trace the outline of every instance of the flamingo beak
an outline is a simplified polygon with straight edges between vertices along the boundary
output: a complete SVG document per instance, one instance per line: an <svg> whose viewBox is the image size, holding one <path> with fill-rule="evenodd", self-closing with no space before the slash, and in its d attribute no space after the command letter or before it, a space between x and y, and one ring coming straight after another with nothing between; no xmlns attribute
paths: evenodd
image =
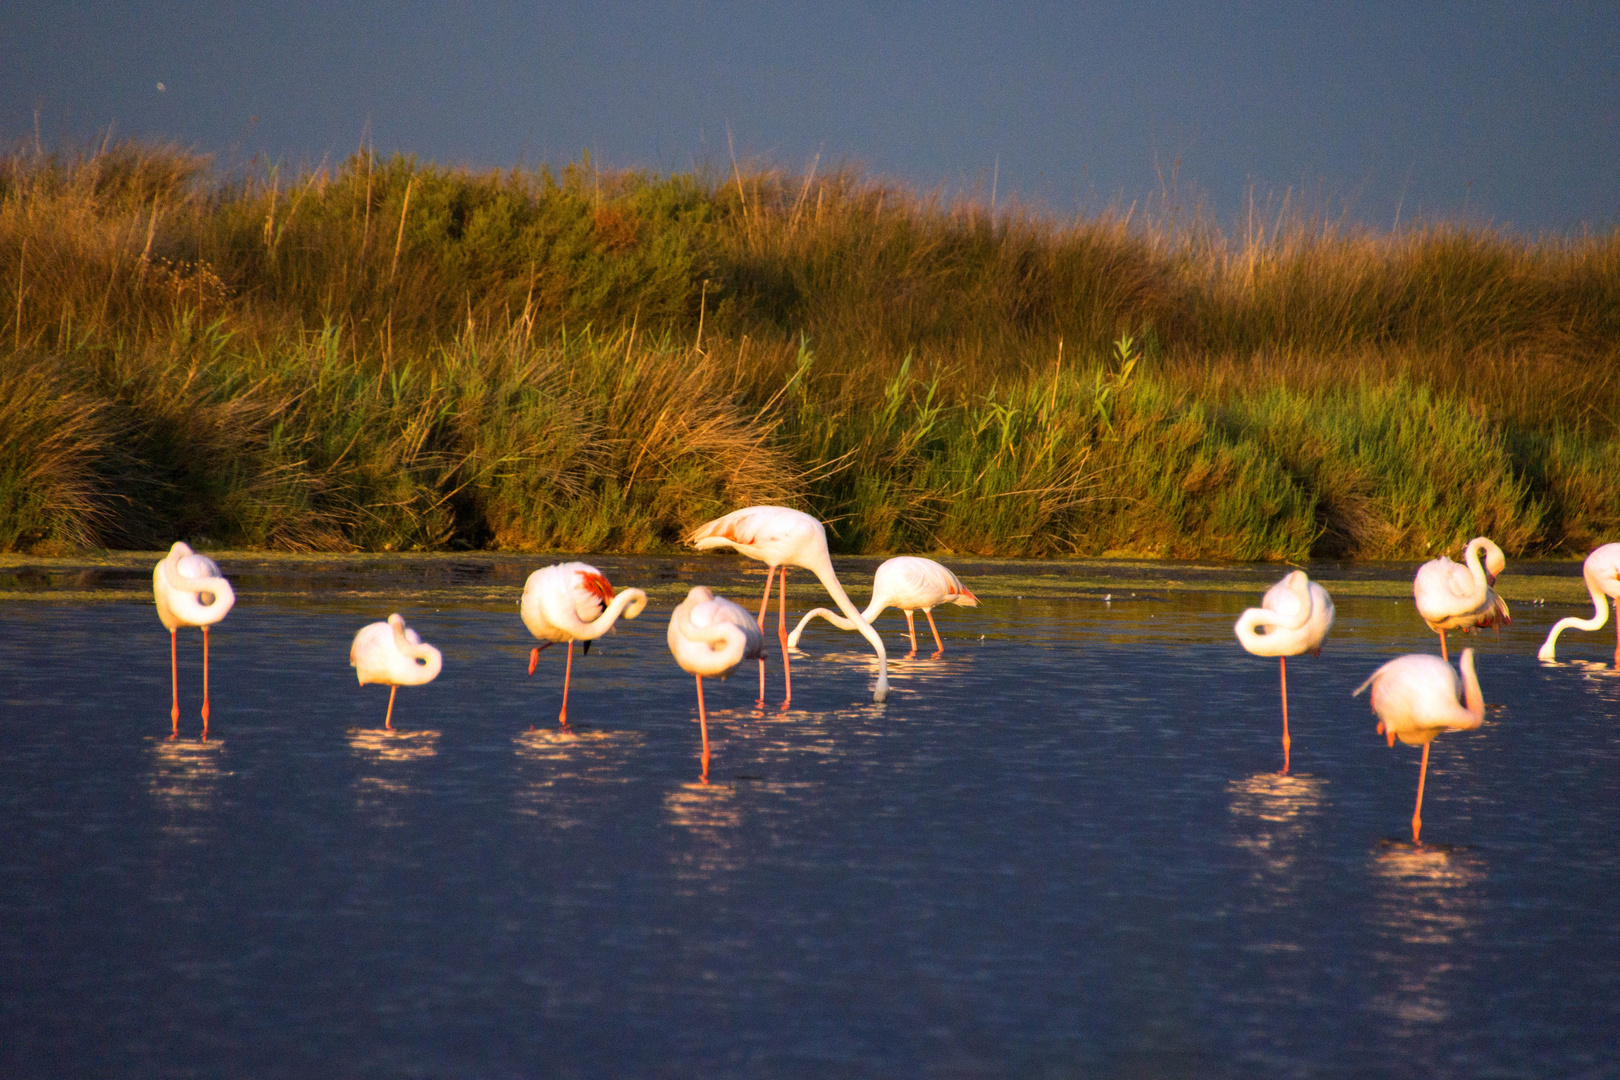
<svg viewBox="0 0 1620 1080"><path fill-rule="evenodd" d="M582 656L588 655L589 650L591 643L591 639L588 639L583 642L582 651Z"/></svg>
<svg viewBox="0 0 1620 1080"><path fill-rule="evenodd" d="M539 657L540 649L536 646L531 652L528 668L528 675L532 677L536 669Z"/></svg>

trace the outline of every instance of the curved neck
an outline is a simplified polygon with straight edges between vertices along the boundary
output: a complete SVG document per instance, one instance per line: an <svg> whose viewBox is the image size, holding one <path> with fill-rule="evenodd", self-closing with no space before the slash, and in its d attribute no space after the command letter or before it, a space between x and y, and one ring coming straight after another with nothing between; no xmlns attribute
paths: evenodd
<svg viewBox="0 0 1620 1080"><path fill-rule="evenodd" d="M594 640L609 631L620 616L633 619L646 607L647 596L641 589L626 588L618 591L601 615L589 623L579 622L576 617L570 631L579 640ZM624 614L633 604L635 609Z"/></svg>
<svg viewBox="0 0 1620 1080"><path fill-rule="evenodd" d="M807 567L817 576L844 614L855 624L854 629L858 630L872 645L878 657L879 667L878 681L874 694L874 702L880 702L886 699L888 693L886 651L881 640L867 619L858 611L836 578L829 558Z"/></svg>
<svg viewBox="0 0 1620 1080"><path fill-rule="evenodd" d="M1482 694L1475 670L1473 649L1464 649L1460 662L1460 667L1464 688L1464 708L1477 726L1484 719L1484 706Z"/></svg>
<svg viewBox="0 0 1620 1080"><path fill-rule="evenodd" d="M1574 628L1586 631L1592 631L1602 628L1606 623L1609 615L1607 598L1600 588L1595 576L1589 573L1584 577L1594 605L1594 614L1591 618L1567 617L1558 621L1549 633L1538 653L1538 658L1542 660L1555 660L1555 643L1559 635L1566 629Z"/></svg>
<svg viewBox="0 0 1620 1080"><path fill-rule="evenodd" d="M688 612L678 606L673 617L675 621L674 631L669 638L670 647L681 667L696 674L713 676L729 671L740 663L748 652L748 635L739 627L723 620L706 626L697 626L691 620Z"/></svg>

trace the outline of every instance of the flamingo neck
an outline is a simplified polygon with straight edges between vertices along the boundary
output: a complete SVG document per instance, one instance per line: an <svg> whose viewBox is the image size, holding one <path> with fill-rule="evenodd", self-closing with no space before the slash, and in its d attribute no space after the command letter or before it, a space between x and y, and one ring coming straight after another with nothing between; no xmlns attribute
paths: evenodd
<svg viewBox="0 0 1620 1080"><path fill-rule="evenodd" d="M1474 653L1472 649L1465 649L1460 660L1460 666L1464 689L1464 709L1476 725L1483 722L1484 715L1484 706L1482 692L1477 678L1474 661Z"/></svg>
<svg viewBox="0 0 1620 1080"><path fill-rule="evenodd" d="M879 662L879 672L874 697L875 702L885 701L888 692L886 651L882 641L866 618L856 608L837 579L830 562L830 557L824 556L814 564L805 567L814 573L846 616L855 624L854 628L864 636L874 648Z"/></svg>

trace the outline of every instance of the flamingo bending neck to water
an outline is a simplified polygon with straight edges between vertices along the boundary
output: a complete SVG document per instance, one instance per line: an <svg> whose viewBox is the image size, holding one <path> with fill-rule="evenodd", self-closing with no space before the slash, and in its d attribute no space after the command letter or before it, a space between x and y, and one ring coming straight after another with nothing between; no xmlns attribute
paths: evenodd
<svg viewBox="0 0 1620 1080"><path fill-rule="evenodd" d="M786 576L788 566L799 566L813 572L857 630L871 643L878 657L879 672L872 700L882 703L888 695L886 652L881 639L854 605L834 574L823 524L806 513L779 506L755 506L742 509L696 527L686 540L699 550L729 546L747 557L766 563L769 572L757 622L762 632L774 575L781 570L781 598L779 625L786 693L781 708L787 708L791 700L791 670L787 653L786 604ZM764 704L764 659L760 658L760 705Z"/></svg>
<svg viewBox="0 0 1620 1080"><path fill-rule="evenodd" d="M1571 627L1591 632L1601 628L1608 619L1608 599L1613 598L1616 605L1616 638L1615 667L1620 670L1620 543L1609 543L1594 549L1584 561L1583 576L1595 608L1594 616L1589 619L1570 617L1558 621L1553 627L1538 652L1538 659L1550 661L1555 659L1555 642L1562 631Z"/></svg>
<svg viewBox="0 0 1620 1080"><path fill-rule="evenodd" d="M1370 703L1379 720L1377 728L1392 748L1397 737L1406 745L1423 745L1417 797L1412 822L1414 843L1420 843L1421 809L1430 743L1443 732L1476 729L1483 723L1484 703L1474 664L1474 649L1464 649L1460 658L1460 675L1448 662L1424 653L1401 656L1380 667L1352 693L1354 697L1371 687Z"/></svg>
<svg viewBox="0 0 1620 1080"><path fill-rule="evenodd" d="M704 676L724 678L745 659L764 659L763 635L753 616L738 604L716 595L706 586L691 588L687 597L672 613L667 634L669 647L679 666L696 678L702 745L702 781L707 783L709 753L703 685Z"/></svg>
<svg viewBox="0 0 1620 1080"><path fill-rule="evenodd" d="M1466 546L1463 566L1444 556L1424 563L1415 575L1413 589L1418 612L1432 630L1439 634L1443 659L1448 660L1446 630L1454 629L1467 630L1511 621L1508 606L1491 586L1505 568L1505 558L1500 548L1486 537L1476 537ZM1485 554L1485 566L1479 564L1482 550Z"/></svg>
<svg viewBox="0 0 1620 1080"><path fill-rule="evenodd" d="M567 729L567 700L571 675L572 645L575 640L585 641L584 651L588 652L589 643L607 633L621 615L627 619L635 619L646 606L647 596L641 589L627 588L615 592L607 578L593 566L582 562L570 562L550 566L534 571L527 580L520 604L521 619L532 634L542 642L531 651L528 672L532 677L537 665L540 651L552 644L566 642L568 648L562 704L558 724Z"/></svg>
<svg viewBox="0 0 1620 1080"><path fill-rule="evenodd" d="M1275 656L1279 657L1283 724L1284 774L1289 771L1291 742L1288 727L1286 672L1286 656L1309 652L1318 653L1334 619L1335 611L1331 598L1323 587L1311 581L1303 571L1295 570L1270 587L1263 596L1261 607L1245 610L1233 628L1237 638L1247 651L1256 656Z"/></svg>
<svg viewBox="0 0 1620 1080"><path fill-rule="evenodd" d="M425 685L437 677L442 667L442 654L433 646L423 643L418 633L407 626L402 616L394 612L386 621L368 624L356 633L351 646L350 663L356 670L360 686L373 683L390 685L390 693L384 728L391 730L391 714L398 685Z"/></svg>
<svg viewBox="0 0 1620 1080"><path fill-rule="evenodd" d="M171 633L172 739L178 735L177 629L182 626L196 626L202 629L204 649L202 721L203 727L202 737L206 739L210 712L208 678L208 627L224 618L234 604L234 592L213 560L195 552L184 542L175 542L164 559L156 564L153 575L154 597L160 621Z"/></svg>
<svg viewBox="0 0 1620 1080"><path fill-rule="evenodd" d="M872 598L861 616L870 624L888 607L899 608L906 617L912 656L916 653L917 645L913 613L920 608L926 616L936 644L936 656L943 652L943 646L931 613L933 607L946 603L964 606L978 606L978 598L961 583L954 573L934 560L913 556L899 556L885 561L874 573ZM843 630L857 630L855 622L824 608L816 608L805 614L787 640L786 648L796 648L807 624L818 616Z"/></svg>

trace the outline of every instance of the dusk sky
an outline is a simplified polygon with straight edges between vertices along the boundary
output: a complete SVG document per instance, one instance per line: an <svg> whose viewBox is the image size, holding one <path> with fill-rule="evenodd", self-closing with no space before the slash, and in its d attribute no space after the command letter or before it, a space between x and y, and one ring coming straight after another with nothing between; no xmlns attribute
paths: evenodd
<svg viewBox="0 0 1620 1080"><path fill-rule="evenodd" d="M729 167L728 131L742 160L802 172L819 153L821 169L847 164L919 189L1017 196L1058 215L1155 198L1173 179L1180 202L1197 199L1225 225L1237 222L1252 189L1260 207L1291 191L1311 208L1379 226L1443 217L1537 233L1620 225L1620 6L1609 4L994 4L969 2L765 5L607 3L573 6L526 3L53 3L13 0L0 13L0 137L33 145L36 113L44 146L73 148L113 136L177 142L239 167L259 153L298 167L342 160L368 134L378 151L479 168L568 163L587 148L602 165L667 171Z"/></svg>

